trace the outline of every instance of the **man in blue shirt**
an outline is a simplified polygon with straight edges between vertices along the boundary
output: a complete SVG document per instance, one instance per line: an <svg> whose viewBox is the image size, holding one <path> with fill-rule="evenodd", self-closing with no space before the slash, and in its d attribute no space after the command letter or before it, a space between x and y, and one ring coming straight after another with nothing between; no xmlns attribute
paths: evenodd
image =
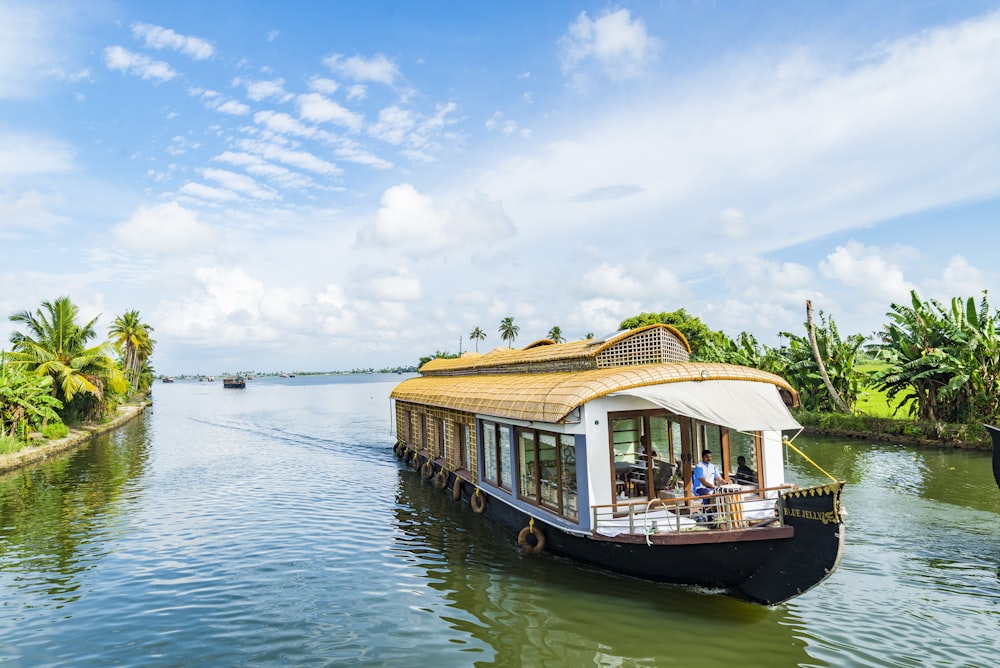
<svg viewBox="0 0 1000 668"><path fill-rule="evenodd" d="M712 455L711 451L706 449L702 451L702 461L695 467L693 475L693 492L695 495L702 496L716 493L716 485L723 484L730 482L726 478L722 477L716 467L712 462Z"/></svg>

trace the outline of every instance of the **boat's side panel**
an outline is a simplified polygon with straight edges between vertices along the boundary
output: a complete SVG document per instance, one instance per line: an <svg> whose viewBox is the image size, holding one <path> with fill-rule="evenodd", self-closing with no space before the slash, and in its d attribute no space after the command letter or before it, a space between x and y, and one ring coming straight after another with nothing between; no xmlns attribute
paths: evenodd
<svg viewBox="0 0 1000 668"><path fill-rule="evenodd" d="M984 425L988 431L990 433L993 445L993 470L996 483L1000 488L1000 428L988 425Z"/></svg>
<svg viewBox="0 0 1000 668"><path fill-rule="evenodd" d="M839 565L843 553L845 532L841 510L842 481L823 486L787 492L780 499L785 522L795 530L795 539L776 544L771 556L762 567L737 588L752 599L770 603L778 603L798 595L817 585L831 575Z"/></svg>

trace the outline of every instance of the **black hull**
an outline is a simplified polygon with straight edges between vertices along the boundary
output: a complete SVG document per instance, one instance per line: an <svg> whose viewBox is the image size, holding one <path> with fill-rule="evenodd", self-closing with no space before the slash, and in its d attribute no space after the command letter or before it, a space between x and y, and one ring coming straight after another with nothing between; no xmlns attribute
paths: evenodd
<svg viewBox="0 0 1000 668"><path fill-rule="evenodd" d="M990 434L992 439L993 447L993 471L996 483L1000 488L1000 428L988 425L984 425Z"/></svg>
<svg viewBox="0 0 1000 668"><path fill-rule="evenodd" d="M810 589L828 577L839 566L844 544L844 530L840 510L840 498L843 482L787 493L780 499L787 526L724 532L708 531L679 534L658 534L650 537L651 546L643 535L623 535L612 538L597 535L574 533L545 521L543 511L534 516L534 528L542 530L545 540L544 551L608 571L652 581L726 589L733 595L757 603L771 605L784 602ZM481 489L475 508L516 537L528 525L533 516ZM471 505L476 486L463 478L460 497ZM448 494L454 494L455 474L447 471L447 484L441 489ZM422 465L426 459L407 450L403 458L408 461L415 455Z"/></svg>

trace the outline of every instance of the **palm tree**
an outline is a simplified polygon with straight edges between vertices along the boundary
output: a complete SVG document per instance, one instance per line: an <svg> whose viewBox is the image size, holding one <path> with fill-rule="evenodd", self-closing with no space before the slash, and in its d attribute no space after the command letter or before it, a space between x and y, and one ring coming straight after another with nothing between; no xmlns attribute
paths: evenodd
<svg viewBox="0 0 1000 668"><path fill-rule="evenodd" d="M109 331L109 337L122 356L122 365L132 393L139 389L143 368L147 360L151 355L155 341L150 338L150 332L154 331L151 326L141 321L139 311L131 310L116 318Z"/></svg>
<svg viewBox="0 0 1000 668"><path fill-rule="evenodd" d="M10 316L10 320L25 325L29 333L15 332L10 337L14 350L7 355L8 363L21 365L39 375L47 375L53 378L53 393L64 405L67 411L85 417L94 417L83 413L102 412L107 408L108 400L105 389L117 394L126 393L128 385L120 369L110 355L112 351L107 343L88 348L87 344L96 334L94 328L95 318L83 325L77 324L78 307L67 297L61 297L53 302L44 302L34 313L23 311ZM87 401L88 397L96 402L96 406ZM69 406L77 400L75 408Z"/></svg>
<svg viewBox="0 0 1000 668"><path fill-rule="evenodd" d="M478 353L478 342L486 339L486 333L480 329L477 325L469 335L471 340L475 341L475 348Z"/></svg>
<svg viewBox="0 0 1000 668"><path fill-rule="evenodd" d="M549 331L547 337L556 343L560 343L566 340L562 335L560 326L553 326Z"/></svg>
<svg viewBox="0 0 1000 668"><path fill-rule="evenodd" d="M513 323L513 317L505 317L502 321L498 331L499 331L502 341L508 342L508 347L511 347L513 342L519 332L519 327Z"/></svg>

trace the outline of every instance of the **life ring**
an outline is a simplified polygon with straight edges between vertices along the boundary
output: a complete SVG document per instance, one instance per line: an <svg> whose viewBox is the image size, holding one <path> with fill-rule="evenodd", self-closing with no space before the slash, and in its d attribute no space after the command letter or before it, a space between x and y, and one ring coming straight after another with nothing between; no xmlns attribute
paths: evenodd
<svg viewBox="0 0 1000 668"><path fill-rule="evenodd" d="M486 497L477 487L470 499L470 505L474 513L481 514L485 511L487 500L486 502Z"/></svg>
<svg viewBox="0 0 1000 668"><path fill-rule="evenodd" d="M435 484L438 489L446 489L448 482L448 471L442 466L435 477Z"/></svg>
<svg viewBox="0 0 1000 668"><path fill-rule="evenodd" d="M434 469L432 461L428 456L428 458L420 469L421 475L424 479L431 479L434 475Z"/></svg>
<svg viewBox="0 0 1000 668"><path fill-rule="evenodd" d="M419 471L421 466L419 459L419 453L415 450L414 450L410 463L413 469Z"/></svg>
<svg viewBox="0 0 1000 668"><path fill-rule="evenodd" d="M527 526L522 529L518 536L517 541L522 553L528 555L536 554L545 550L545 537L542 531L534 526L534 519L532 518ZM534 545L529 539L529 535L534 538Z"/></svg>
<svg viewBox="0 0 1000 668"><path fill-rule="evenodd" d="M462 485L462 479L456 474L452 492L453 496L453 499L457 501L461 499Z"/></svg>
<svg viewBox="0 0 1000 668"><path fill-rule="evenodd" d="M397 458L402 459L404 455L405 451L405 446L401 443L397 443L394 449L395 455L396 453Z"/></svg>

